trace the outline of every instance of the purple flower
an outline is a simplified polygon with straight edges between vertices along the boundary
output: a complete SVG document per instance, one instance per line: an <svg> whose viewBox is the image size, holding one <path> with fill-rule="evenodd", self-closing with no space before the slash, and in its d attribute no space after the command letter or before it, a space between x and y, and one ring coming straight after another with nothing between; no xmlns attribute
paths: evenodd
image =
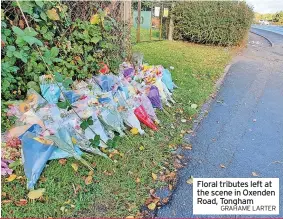
<svg viewBox="0 0 283 219"><path fill-rule="evenodd" d="M13 171L13 170L9 168L9 164L14 162L15 161L1 158L1 175L5 176L5 175L9 174L7 175L11 175Z"/></svg>

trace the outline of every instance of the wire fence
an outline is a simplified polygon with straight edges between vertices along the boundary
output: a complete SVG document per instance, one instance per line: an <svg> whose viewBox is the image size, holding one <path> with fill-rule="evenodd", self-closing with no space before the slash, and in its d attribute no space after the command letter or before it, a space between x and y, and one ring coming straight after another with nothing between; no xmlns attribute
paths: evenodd
<svg viewBox="0 0 283 219"><path fill-rule="evenodd" d="M127 1L119 1L115 0L109 1L96 1L80 0L78 1L63 1L63 3L67 5L69 9L68 12L73 22L77 19L86 20L90 20L91 16L99 10L104 11L110 17L114 19L117 23L116 28L111 30L111 34L114 36L119 36L112 42L116 45L120 45L120 49L119 54L126 54L123 56L130 57L131 55L131 21L130 17L125 15L131 14L131 6L131 2Z"/></svg>

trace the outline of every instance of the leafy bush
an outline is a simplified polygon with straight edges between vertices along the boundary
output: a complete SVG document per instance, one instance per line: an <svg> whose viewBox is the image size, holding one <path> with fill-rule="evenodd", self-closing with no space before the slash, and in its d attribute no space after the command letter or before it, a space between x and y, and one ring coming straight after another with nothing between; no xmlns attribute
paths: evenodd
<svg viewBox="0 0 283 219"><path fill-rule="evenodd" d="M8 1L2 3L1 16L1 63L2 89L1 87L2 100L6 101L11 100L20 100L25 98L28 88L33 88L39 91L39 76L45 74L49 74L47 67L54 73L58 72L65 76L75 79L85 79L97 73L101 62L108 64L113 72L118 68L118 64L123 60L125 54L120 53L122 45L114 42L118 37L123 38L119 24L104 11L99 8L93 10L91 19L85 20L77 19L73 22L68 12L68 6L58 1L19 1L22 9L28 21L30 28L27 26L16 2ZM11 123L2 120L2 124L6 127ZM113 30L121 35L113 35ZM4 115L5 111L0 111Z"/></svg>
<svg viewBox="0 0 283 219"><path fill-rule="evenodd" d="M186 40L198 43L213 44L227 46L239 44L246 34L252 22L253 16L253 11L245 2L227 1L191 1L187 2L182 2L177 4L174 8L173 13L175 17L174 24L174 39L179 40Z"/></svg>

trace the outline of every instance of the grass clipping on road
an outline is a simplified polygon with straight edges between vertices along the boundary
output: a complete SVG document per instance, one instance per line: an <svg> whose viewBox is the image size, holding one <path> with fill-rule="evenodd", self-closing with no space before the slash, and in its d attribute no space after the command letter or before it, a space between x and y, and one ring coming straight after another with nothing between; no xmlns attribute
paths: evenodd
<svg viewBox="0 0 283 219"><path fill-rule="evenodd" d="M28 198L23 168L15 170L16 178L10 182L5 182L2 177L2 217L66 217L70 216L77 217L124 217L137 214L141 206L149 196L149 191L165 184L158 177L159 173L165 169L170 172L175 170L171 153L182 143L183 136L190 128L199 108L194 106L201 106L213 91L215 82L219 77L230 60L232 52L230 48L214 47L179 42L161 41L149 43L141 43L134 46L133 50L144 54L144 61L154 65L160 64L167 68L173 66L175 70L170 70L174 81L179 88L174 91L173 97L177 103L171 108L166 108L170 116L160 111L156 113L161 123L157 132L153 132L146 128L147 136L141 136L128 134L129 138L123 138L112 157L113 162L98 156L91 158L95 169L94 173L89 173L88 169L81 164L77 165L74 159L50 161L41 176L36 188L44 188L45 192L39 199L27 202Z"/></svg>

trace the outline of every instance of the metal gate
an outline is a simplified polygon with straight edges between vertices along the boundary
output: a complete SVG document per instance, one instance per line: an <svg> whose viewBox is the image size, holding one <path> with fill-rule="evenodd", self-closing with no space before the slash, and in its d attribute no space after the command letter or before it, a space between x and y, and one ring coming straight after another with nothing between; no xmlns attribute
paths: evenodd
<svg viewBox="0 0 283 219"><path fill-rule="evenodd" d="M133 15L133 21L134 27L136 32L134 37L136 37L136 42L159 41L165 39L167 39L168 31L169 11L172 3L157 1L147 2L145 3L138 0L137 10L134 10ZM142 3L147 4L146 7L142 7Z"/></svg>

